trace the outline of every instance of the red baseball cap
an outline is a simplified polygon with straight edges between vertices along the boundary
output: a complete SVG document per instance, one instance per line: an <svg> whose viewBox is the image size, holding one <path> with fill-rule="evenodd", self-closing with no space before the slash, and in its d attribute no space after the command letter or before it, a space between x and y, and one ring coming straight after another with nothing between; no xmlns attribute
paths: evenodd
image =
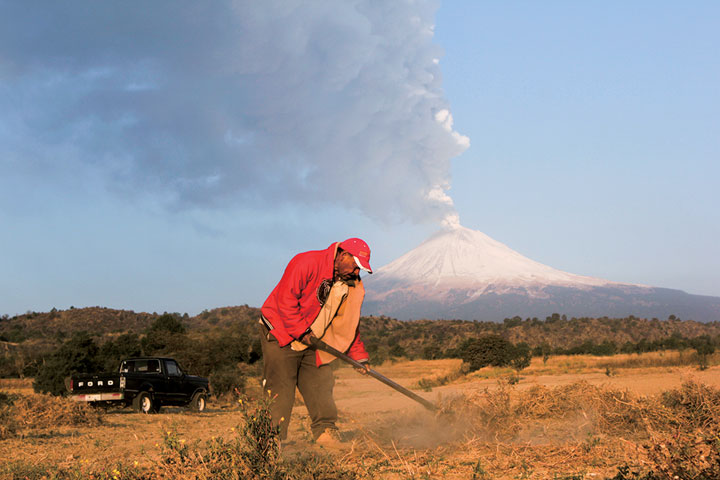
<svg viewBox="0 0 720 480"><path fill-rule="evenodd" d="M370 249L366 242L358 238L350 238L340 243L339 247L343 250L348 252L354 257L355 261L360 268L372 274L372 270L369 263L370 257Z"/></svg>

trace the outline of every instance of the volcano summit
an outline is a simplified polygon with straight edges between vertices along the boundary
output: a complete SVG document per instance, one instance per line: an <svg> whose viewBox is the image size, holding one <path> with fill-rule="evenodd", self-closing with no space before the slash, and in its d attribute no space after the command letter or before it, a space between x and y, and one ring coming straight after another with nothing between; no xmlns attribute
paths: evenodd
<svg viewBox="0 0 720 480"><path fill-rule="evenodd" d="M670 315L701 321L720 321L720 298L687 294L683 291L616 282L564 272L531 260L481 232L462 227L458 224L441 230L413 250L377 270L375 274L365 277L366 297L363 310L366 314L385 315L403 319L455 319L500 321L505 318L514 316L543 318L554 313L578 317L620 317L629 316L666 318Z"/></svg>

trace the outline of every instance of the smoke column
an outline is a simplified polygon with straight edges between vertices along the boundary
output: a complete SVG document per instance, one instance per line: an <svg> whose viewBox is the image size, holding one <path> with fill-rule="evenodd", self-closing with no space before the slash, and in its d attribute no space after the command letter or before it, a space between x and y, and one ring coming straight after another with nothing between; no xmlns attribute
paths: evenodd
<svg viewBox="0 0 720 480"><path fill-rule="evenodd" d="M443 51L432 43L434 15L439 5L435 1L283 0L205 2L185 1L156 1L88 2L1 2L0 35L0 172L21 166L26 172L94 168L112 189L128 195L151 192L171 208L218 208L239 203L267 208L282 204L339 205L385 221L458 221L450 197L450 160L468 147L470 141L453 130L452 118L441 88L439 61Z"/></svg>

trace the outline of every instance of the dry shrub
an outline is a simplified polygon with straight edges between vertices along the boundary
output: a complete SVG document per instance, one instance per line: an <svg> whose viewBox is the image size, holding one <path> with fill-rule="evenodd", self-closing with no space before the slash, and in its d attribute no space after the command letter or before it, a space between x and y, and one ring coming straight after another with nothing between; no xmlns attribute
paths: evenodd
<svg viewBox="0 0 720 480"><path fill-rule="evenodd" d="M697 430L687 433L678 432L668 435L663 435L655 441L658 442L645 446L647 456L651 465L651 470L658 478L697 480L715 480L720 478L720 430L716 424L709 430Z"/></svg>
<svg viewBox="0 0 720 480"><path fill-rule="evenodd" d="M603 390L596 400L596 406L599 416L599 427L606 433L620 436L629 432L646 434L651 437L664 432L680 432L689 433L698 429L705 429L720 424L720 390L695 382L686 382L678 388L665 392L661 396L645 397L634 395L626 391Z"/></svg>
<svg viewBox="0 0 720 480"><path fill-rule="evenodd" d="M692 428L705 428L714 425L720 424L720 390L712 388L706 385L695 382L686 382L678 389L664 392L662 396L662 403L667 407L671 409L676 416L675 418L678 424L688 425Z"/></svg>
<svg viewBox="0 0 720 480"><path fill-rule="evenodd" d="M656 398L639 396L627 390L619 390L591 385L584 382L580 382L554 388L537 386L518 394L514 413L523 418L544 418L548 419L571 418L580 414L586 418L592 419L596 433L624 437L629 435L646 434L656 428L664 428L673 417L673 413Z"/></svg>
<svg viewBox="0 0 720 480"><path fill-rule="evenodd" d="M679 388L663 393L660 400L669 414L664 423L662 431L655 432L651 441L643 446L652 470L658 478L698 480L714 480L720 478L720 390L694 382L686 382Z"/></svg>
<svg viewBox="0 0 720 480"><path fill-rule="evenodd" d="M664 425L667 421L669 413L655 398L640 397L626 390L619 390L601 389L593 400L592 405L596 414L596 424L599 431L605 434L621 437L636 436L644 436L653 429L653 425Z"/></svg>
<svg viewBox="0 0 720 480"><path fill-rule="evenodd" d="M17 423L14 418L14 417L10 411L10 408L5 406L0 406L0 440L8 438L12 436L16 433L17 429Z"/></svg>
<svg viewBox="0 0 720 480"><path fill-rule="evenodd" d="M443 415L454 418L468 426L463 433L488 432L492 437L508 439L536 420L575 420L582 417L592 421L594 433L609 435L625 438L635 436L639 440L650 438L658 432L676 431L680 428L686 431L705 429L712 425L720 425L720 390L693 382L684 383L680 388L666 392L660 396L644 397L628 391L590 385L583 382L552 388L536 386L524 391L516 391L505 383L498 383L498 389L462 395L443 402L440 409Z"/></svg>
<svg viewBox="0 0 720 480"><path fill-rule="evenodd" d="M96 426L103 422L103 412L87 405L64 398L47 395L18 395L13 401L9 411L18 429L35 429L50 428L60 426L75 426L79 425Z"/></svg>
<svg viewBox="0 0 720 480"><path fill-rule="evenodd" d="M520 428L519 422L511 400L512 387L503 382L499 382L496 390L491 391L487 388L483 391L450 399L441 405L440 414L447 419L452 418L455 423L462 426L463 433L477 437L491 436L488 438L509 438L516 434Z"/></svg>
<svg viewBox="0 0 720 480"><path fill-rule="evenodd" d="M631 354L622 354L598 358L592 366L599 369L604 369L608 368L612 370L617 369L646 368L671 367L693 365L697 365L698 361L698 355L693 351L661 351L657 352L647 352L640 354L635 353Z"/></svg>
<svg viewBox="0 0 720 480"><path fill-rule="evenodd" d="M516 414L522 417L533 418L563 418L582 409L588 397L596 395L596 387L590 385L585 382L578 382L571 384L554 388L549 388L541 386L535 386L523 392L518 396L514 410Z"/></svg>
<svg viewBox="0 0 720 480"><path fill-rule="evenodd" d="M13 413L12 404L15 398L15 395L9 395L4 392L0 391L0 440L14 435L18 428L17 421Z"/></svg>
<svg viewBox="0 0 720 480"><path fill-rule="evenodd" d="M423 377L416 382L415 387L427 391L431 391L433 387L442 386L447 384L463 376L466 372L462 365L448 373L444 374L435 375L427 377Z"/></svg>
<svg viewBox="0 0 720 480"><path fill-rule="evenodd" d="M537 386L525 391L515 391L503 384L495 391L464 395L444 404L443 411L455 415L472 426L465 433L484 432L498 441L508 441L528 446L525 456L540 448L561 448L566 459L594 451L603 458L597 449L618 443L616 439L633 446L648 471L645 476L623 477L629 478L707 480L720 478L720 390L694 382L689 382L676 389L651 397L640 396L626 390L619 390L579 383L553 388ZM583 418L589 427L587 440L574 447L568 441L575 437ZM548 459L554 455L550 452L545 452ZM536 443L540 438L547 443Z"/></svg>

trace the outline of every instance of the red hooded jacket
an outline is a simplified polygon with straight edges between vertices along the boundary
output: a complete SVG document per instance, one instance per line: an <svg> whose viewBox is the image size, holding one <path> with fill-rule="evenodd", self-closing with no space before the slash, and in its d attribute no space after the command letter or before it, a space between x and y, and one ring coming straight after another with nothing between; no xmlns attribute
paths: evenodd
<svg viewBox="0 0 720 480"><path fill-rule="evenodd" d="M322 308L317 291L324 279L332 280L334 271L334 261L338 243L334 243L324 250L310 251L298 254L289 263L281 279L262 306L261 310L263 315L274 327L271 331L282 347L301 337L312 324ZM347 352L350 357L359 361L368 360L369 357L357 333L355 339Z"/></svg>

